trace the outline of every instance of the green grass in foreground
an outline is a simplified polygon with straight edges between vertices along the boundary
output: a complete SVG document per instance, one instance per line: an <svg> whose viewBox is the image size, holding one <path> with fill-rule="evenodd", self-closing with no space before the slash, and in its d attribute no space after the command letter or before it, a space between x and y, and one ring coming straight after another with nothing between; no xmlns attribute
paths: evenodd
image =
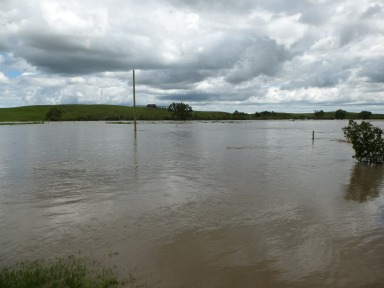
<svg viewBox="0 0 384 288"><path fill-rule="evenodd" d="M53 260L46 260L42 259L34 261L28 261L20 262L13 266L0 269L0 287L15 288L32 288L36 287L53 288L99 288L126 287L137 288L146 286L137 283L136 279L131 275L125 280L119 280L116 275L113 269L104 267L97 261L82 257L69 256L65 258L56 258Z"/></svg>

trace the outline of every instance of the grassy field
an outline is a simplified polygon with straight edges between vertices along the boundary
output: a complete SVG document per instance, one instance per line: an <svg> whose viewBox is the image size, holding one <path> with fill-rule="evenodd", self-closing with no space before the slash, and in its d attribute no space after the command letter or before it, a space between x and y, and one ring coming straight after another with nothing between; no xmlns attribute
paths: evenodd
<svg viewBox="0 0 384 288"><path fill-rule="evenodd" d="M0 122L14 122L35 121L43 121L45 117L45 115L50 108L50 106L24 106L26 107L6 108L0 108Z"/></svg>
<svg viewBox="0 0 384 288"><path fill-rule="evenodd" d="M70 105L43 105L8 108L0 108L0 122L27 122L44 121L47 113L51 108L55 107L62 111L62 115L60 121L112 121L133 120L133 107L112 105L89 105L74 104ZM142 107L136 107L136 116L137 120L150 120L154 121L159 120L172 120L171 114L164 109L158 109ZM198 111L193 113L193 119L200 120L215 120L230 119L231 114L224 112L202 112Z"/></svg>
<svg viewBox="0 0 384 288"><path fill-rule="evenodd" d="M45 121L47 112L52 108L55 107L61 111L60 121L129 121L133 120L133 108L128 106L106 105L97 105L69 104L67 105L43 105L29 106L10 108L0 108L0 122L32 122ZM295 113L268 112L264 112L253 114L248 114L240 112L230 113L224 112L194 111L192 120L244 120L287 119L291 119L295 120L302 119L334 119L335 112L324 112L321 118L316 118L314 113L303 113L299 114ZM164 109L160 109L141 107L136 107L136 116L137 120L148 120L152 121L161 120L172 120L171 114ZM353 113L347 112L346 119L356 119L358 113ZM371 119L384 119L384 114L372 114Z"/></svg>

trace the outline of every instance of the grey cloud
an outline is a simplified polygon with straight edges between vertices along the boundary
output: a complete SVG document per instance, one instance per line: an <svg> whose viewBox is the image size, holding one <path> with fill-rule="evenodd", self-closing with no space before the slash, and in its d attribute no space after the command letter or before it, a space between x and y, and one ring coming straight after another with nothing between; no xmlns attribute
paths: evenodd
<svg viewBox="0 0 384 288"><path fill-rule="evenodd" d="M24 58L32 64L44 70L55 73L72 74L94 73L104 71L110 71L129 70L134 68L141 69L151 69L165 66L155 49L151 52L145 51L139 47L134 50L127 48L125 52L107 47L107 43L100 41L92 43L89 47L86 47L83 42L78 39L74 39L62 37L55 35L32 33L23 38L23 42L15 50L18 55ZM129 42L126 47L132 47ZM25 49L26 45L30 48Z"/></svg>
<svg viewBox="0 0 384 288"><path fill-rule="evenodd" d="M249 35L235 31L231 34L213 32L202 37L188 39L190 47L183 48L186 41L182 40L174 42L182 53L177 61L169 62L165 57L163 48L161 47L163 39L156 36L156 29L150 32L145 28L141 36L139 31L127 31L121 39L115 35L108 35L101 39L85 39L81 37L63 36L48 30L41 32L29 29L22 31L17 37L17 43L14 48L15 52L32 64L43 70L54 73L73 74L92 73L106 71L114 71L136 69L160 69L172 67L192 67L196 69L215 70L231 67L237 60L249 39ZM194 51L195 46L200 51ZM164 35L169 38L172 35Z"/></svg>
<svg viewBox="0 0 384 288"><path fill-rule="evenodd" d="M244 57L246 52L247 48L253 41L249 33L234 31L233 30L233 34L228 33L215 41L211 45L207 45L205 51L197 55L197 60L196 62L199 67L205 69L224 69L232 67L238 60L240 58Z"/></svg>
<svg viewBox="0 0 384 288"><path fill-rule="evenodd" d="M4 38L0 33L0 52L10 51L9 50L10 47L7 44L5 40L2 38Z"/></svg>
<svg viewBox="0 0 384 288"><path fill-rule="evenodd" d="M173 69L166 69L146 71L141 71L137 78L137 83L141 85L149 85L158 87L162 89L172 89L185 88L194 83L199 82L203 80L207 77L209 73L205 71L185 68L186 69L178 68Z"/></svg>
<svg viewBox="0 0 384 288"><path fill-rule="evenodd" d="M246 11L248 11L254 7L255 5L254 1L250 0L239 1L217 0L197 0L193 1L183 0L170 0L171 3L176 6L180 6L187 7L202 11L217 12L223 11L223 10L227 11L231 11L232 13L236 13Z"/></svg>
<svg viewBox="0 0 384 288"><path fill-rule="evenodd" d="M299 88L317 87L320 88L329 88L337 86L339 83L343 83L348 77L351 73L351 71L347 69L343 70L336 71L329 67L326 69L318 69L318 71L306 72L302 72L304 74L286 84L282 85L282 89L293 90Z"/></svg>
<svg viewBox="0 0 384 288"><path fill-rule="evenodd" d="M360 70L359 75L361 77L368 77L369 81L372 82L384 83L384 57L381 57L381 58L373 60L365 61L362 64L362 70Z"/></svg>
<svg viewBox="0 0 384 288"><path fill-rule="evenodd" d="M348 44L353 41L365 36L367 34L371 31L370 27L367 23L363 22L356 22L354 23L346 24L340 28L340 45L343 46Z"/></svg>
<svg viewBox="0 0 384 288"><path fill-rule="evenodd" d="M109 70L113 71L128 68L128 65L119 59L114 59L105 55L101 55L96 53L79 53L65 52L57 53L34 49L29 49L28 51L20 52L20 56L25 57L32 64L48 72L68 74L76 74L91 73Z"/></svg>
<svg viewBox="0 0 384 288"><path fill-rule="evenodd" d="M283 0L263 0L261 1L257 1L261 8L262 7L275 12L280 12L297 13L301 12L306 9L307 9L313 5L307 2L308 1L296 0L289 1Z"/></svg>
<svg viewBox="0 0 384 288"><path fill-rule="evenodd" d="M262 94L254 94L259 92L256 88L253 92L247 91L243 93L239 93L234 89L231 88L226 90L220 91L211 92L197 91L190 91L181 93L162 95L157 98L162 101L181 102L191 102L195 103L204 102L209 102L226 101L230 102L237 101L237 102L246 100L252 96L262 97Z"/></svg>
<svg viewBox="0 0 384 288"><path fill-rule="evenodd" d="M172 95L167 95L159 97L159 99L163 100L178 102L193 102L208 101L220 99L220 96L216 94L210 93L195 93L191 92L193 93L178 94Z"/></svg>
<svg viewBox="0 0 384 288"><path fill-rule="evenodd" d="M322 6L318 5L315 5L301 12L301 14L300 21L312 25L320 25L327 22L329 19L330 15L332 15L332 13L331 9L334 7L326 5Z"/></svg>
<svg viewBox="0 0 384 288"><path fill-rule="evenodd" d="M242 13L250 11L256 7L261 8L275 12L281 12L296 13L305 9L311 5L311 4L305 1L299 0L293 0L289 1L283 0L246 0L242 1L220 0L198 0L194 1L182 0L172 0L171 2L175 5L181 5L196 9L196 10L207 11L221 12L226 11L232 13Z"/></svg>
<svg viewBox="0 0 384 288"><path fill-rule="evenodd" d="M202 43L203 51L202 51L196 55L192 55L182 60L171 68L161 69L149 71L142 71L141 79L139 80L141 84L152 85L164 89L187 88L192 84L199 82L207 78L218 76L223 71L233 67L237 61L249 53L247 47L252 44L253 40L249 36L240 33L232 35L226 35L218 38L210 43Z"/></svg>
<svg viewBox="0 0 384 288"><path fill-rule="evenodd" d="M381 5L377 3L377 4L374 5L368 8L362 16L363 19L369 19L377 17L384 17L384 8L382 4Z"/></svg>
<svg viewBox="0 0 384 288"><path fill-rule="evenodd" d="M275 41L264 38L259 38L251 46L247 48L245 54L228 74L225 78L226 81L233 84L240 83L244 81L250 80L260 75L264 75L271 76L276 74L284 61L289 57L287 51L281 46L277 45Z"/></svg>
<svg viewBox="0 0 384 288"><path fill-rule="evenodd" d="M281 74L286 76L289 80L282 86L282 89L292 90L296 89L312 87L325 88L337 87L341 83L345 83L352 74L356 65L359 65L358 61L354 58L350 58L343 54L330 54L325 56L320 56L314 61L307 63L303 60L306 57L301 57L292 59Z"/></svg>

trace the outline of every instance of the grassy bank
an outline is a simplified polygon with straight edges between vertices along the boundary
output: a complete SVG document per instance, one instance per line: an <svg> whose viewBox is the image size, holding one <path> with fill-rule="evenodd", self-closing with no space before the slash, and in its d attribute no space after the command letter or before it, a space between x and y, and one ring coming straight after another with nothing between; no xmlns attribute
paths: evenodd
<svg viewBox="0 0 384 288"><path fill-rule="evenodd" d="M112 105L95 105L69 104L67 105L42 105L7 108L0 108L0 122L35 122L44 121L48 112L55 107L61 111L60 121L133 121L133 107ZM234 113L206 111L193 111L192 120L268 120L291 119L295 120L304 119L318 119L329 120L335 118L335 112L325 112L321 117L317 117L312 113L292 113L270 112L266 111L258 113L249 114L235 111ZM152 121L163 120L172 120L171 114L164 109L149 108L143 107L136 107L136 116L137 120L148 120ZM346 112L346 119L358 119L358 113ZM384 114L372 114L370 119L384 119Z"/></svg>
<svg viewBox="0 0 384 288"><path fill-rule="evenodd" d="M137 280L130 274L127 279L118 279L114 270L103 266L97 261L82 257L69 256L69 257L51 259L47 260L42 259L33 261L20 262L13 266L0 269L0 287L17 288L59 287L72 288L100 288L123 287L137 288L142 287L146 287L146 285L137 283Z"/></svg>
<svg viewBox="0 0 384 288"><path fill-rule="evenodd" d="M24 122L0 122L0 125L11 125L11 126L15 125L19 125L34 124L44 124L44 121L39 121L31 122L28 121Z"/></svg>

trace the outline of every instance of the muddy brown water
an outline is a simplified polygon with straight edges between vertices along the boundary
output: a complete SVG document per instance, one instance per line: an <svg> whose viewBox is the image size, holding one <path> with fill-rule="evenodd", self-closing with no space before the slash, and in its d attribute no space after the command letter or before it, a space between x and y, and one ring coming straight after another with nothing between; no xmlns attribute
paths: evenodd
<svg viewBox="0 0 384 288"><path fill-rule="evenodd" d="M136 138L131 125L115 125L103 123L53 123L41 125L0 126L0 266L11 265L19 260L79 254L96 258L108 264L115 265L122 275L129 270L150 287L384 287L384 199L383 192L384 170L382 166L372 167L355 163L351 144L336 141L343 138L342 128L348 121L256 121L228 123L139 123ZM372 121L374 125L384 128L384 123ZM315 141L311 139L315 130Z"/></svg>

